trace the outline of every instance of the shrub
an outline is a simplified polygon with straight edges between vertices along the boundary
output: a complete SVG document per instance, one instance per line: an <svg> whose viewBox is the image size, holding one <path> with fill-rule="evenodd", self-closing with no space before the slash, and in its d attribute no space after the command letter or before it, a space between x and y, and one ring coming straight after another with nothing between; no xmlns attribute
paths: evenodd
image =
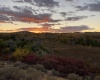
<svg viewBox="0 0 100 80"><path fill-rule="evenodd" d="M100 80L100 75L99 75L97 76L96 76L94 80Z"/></svg>
<svg viewBox="0 0 100 80"><path fill-rule="evenodd" d="M91 80L91 77L89 76L85 76L84 80Z"/></svg>
<svg viewBox="0 0 100 80"><path fill-rule="evenodd" d="M33 54L30 54L25 57L24 58L22 61L27 63L36 64L38 62L38 58L39 58L36 54L32 53Z"/></svg>
<svg viewBox="0 0 100 80"><path fill-rule="evenodd" d="M67 79L70 80L82 80L82 76L81 78L78 74L71 73L73 74L68 74Z"/></svg>
<svg viewBox="0 0 100 80"><path fill-rule="evenodd" d="M20 61L24 58L23 57L27 56L28 55L30 51L27 49L17 48L19 49L16 49L12 56L13 56L15 60Z"/></svg>
<svg viewBox="0 0 100 80"><path fill-rule="evenodd" d="M14 63L14 67L19 67L25 69L29 66L28 65L19 61L18 61Z"/></svg>
<svg viewBox="0 0 100 80"><path fill-rule="evenodd" d="M84 75L88 75L89 73L89 69L88 71L89 67L84 61L76 59L62 57L56 56L51 55L53 56L46 56L44 62L43 60L43 64L45 68L50 70L53 69L60 72L60 73L64 73L65 75L71 73L76 73L83 76Z"/></svg>
<svg viewBox="0 0 100 80"><path fill-rule="evenodd" d="M43 72L47 72L47 71L44 67L43 65L39 64L32 66L38 70L42 71Z"/></svg>
<svg viewBox="0 0 100 80"><path fill-rule="evenodd" d="M52 59L49 58L47 59L43 62L44 67L51 70L52 69L54 68L55 69L57 65L58 61L54 59L50 58Z"/></svg>
<svg viewBox="0 0 100 80"><path fill-rule="evenodd" d="M59 71L57 71L53 69L52 70L52 75L57 76L59 76Z"/></svg>
<svg viewBox="0 0 100 80"><path fill-rule="evenodd" d="M39 77L43 78L41 77L44 76L45 73L38 70L34 68L30 67L28 68L27 69L27 74L31 74L34 79L38 80Z"/></svg>
<svg viewBox="0 0 100 80"><path fill-rule="evenodd" d="M44 74L43 72L37 70L30 67L31 68L28 68L25 70L19 67L11 67L7 68L3 67L5 68L0 69L0 80L41 80L43 78Z"/></svg>
<svg viewBox="0 0 100 80"><path fill-rule="evenodd" d="M39 42L35 43L32 47L32 51L36 53L36 54L40 56L44 56L48 54L49 52L50 54L50 52L49 48L44 46L40 40Z"/></svg>
<svg viewBox="0 0 100 80"><path fill-rule="evenodd" d="M26 74L24 70L20 69L22 70L18 70L21 68L17 67L13 68L15 67L13 67L9 67L11 68L3 68L0 72L0 77L1 79L0 80L10 80L10 79L17 80L21 78L24 78L25 73ZM2 77L2 75L3 75L3 76ZM4 79L4 78L5 78L6 79Z"/></svg>
<svg viewBox="0 0 100 80"><path fill-rule="evenodd" d="M45 74L42 80L68 80L60 77L52 76Z"/></svg>

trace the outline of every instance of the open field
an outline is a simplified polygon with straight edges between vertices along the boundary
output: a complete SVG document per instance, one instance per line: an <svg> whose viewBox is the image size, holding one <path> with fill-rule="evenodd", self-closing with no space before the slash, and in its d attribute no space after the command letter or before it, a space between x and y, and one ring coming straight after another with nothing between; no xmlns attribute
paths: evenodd
<svg viewBox="0 0 100 80"><path fill-rule="evenodd" d="M64 78L62 80L68 79L67 78L68 74L72 74L72 75L77 76L76 74L77 74L83 77L86 76L88 76L93 77L90 75L94 75L93 79L94 77L95 79L96 75L100 75L100 33L61 33L63 34L55 33L43 33L39 34L27 32L19 32L15 33L0 33L0 60L4 62L5 60L8 61L12 62L12 64L10 65L12 68L14 64L13 62L19 61L22 62L21 64L27 63L27 65L35 65L39 64L43 66L46 71L52 70L55 70L56 74L55 76L62 77ZM50 78L50 76L46 73L42 72L45 74L42 76L47 76ZM24 75L27 75L27 68L25 72L26 74ZM53 80L58 80L57 77ZM60 72L59 73L58 75L56 71ZM9 63L7 64L9 67ZM37 72L36 72L37 74L39 73ZM50 79L50 80L51 80L54 78ZM8 70L7 68L6 70ZM71 73L75 73L73 74ZM48 80L47 78L46 80ZM70 78L69 80L71 80ZM22 71L23 73L23 70Z"/></svg>

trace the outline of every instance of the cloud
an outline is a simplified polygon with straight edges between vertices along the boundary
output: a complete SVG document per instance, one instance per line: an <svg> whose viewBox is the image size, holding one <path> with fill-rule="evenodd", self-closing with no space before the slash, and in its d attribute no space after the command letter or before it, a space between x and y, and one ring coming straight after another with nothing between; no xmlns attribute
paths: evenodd
<svg viewBox="0 0 100 80"><path fill-rule="evenodd" d="M63 20L59 19L54 20L56 19L52 19L48 21L54 23L59 22Z"/></svg>
<svg viewBox="0 0 100 80"><path fill-rule="evenodd" d="M91 15L91 17L97 16L95 15Z"/></svg>
<svg viewBox="0 0 100 80"><path fill-rule="evenodd" d="M0 21L11 21L9 19L6 15L0 14Z"/></svg>
<svg viewBox="0 0 100 80"><path fill-rule="evenodd" d="M89 28L89 27L85 25L80 25L82 26L71 26L61 27L60 31L63 32L80 32L84 30L92 30L94 28Z"/></svg>
<svg viewBox="0 0 100 80"><path fill-rule="evenodd" d="M53 0L34 0L34 2L35 2L37 6L42 7L47 7L52 8L56 6L59 6L59 3Z"/></svg>
<svg viewBox="0 0 100 80"><path fill-rule="evenodd" d="M46 23L44 24L40 24L44 27L49 27L57 25L61 25L59 23L57 24L52 24Z"/></svg>
<svg viewBox="0 0 100 80"><path fill-rule="evenodd" d="M77 6L75 7L79 10L78 11L88 10L88 6L87 5L85 6Z"/></svg>
<svg viewBox="0 0 100 80"><path fill-rule="evenodd" d="M32 3L32 0L24 0L24 2Z"/></svg>
<svg viewBox="0 0 100 80"><path fill-rule="evenodd" d="M96 3L87 4L83 6L76 6L77 10L80 11L86 10L99 12L100 10L100 2L96 2Z"/></svg>
<svg viewBox="0 0 100 80"><path fill-rule="evenodd" d="M76 21L86 18L88 18L88 16L77 16L73 17L69 17L65 20L70 21Z"/></svg>
<svg viewBox="0 0 100 80"><path fill-rule="evenodd" d="M65 0L68 1L74 1L72 0Z"/></svg>
<svg viewBox="0 0 100 80"><path fill-rule="evenodd" d="M0 19L0 23L7 23L5 21L1 20Z"/></svg>
<svg viewBox="0 0 100 80"><path fill-rule="evenodd" d="M53 0L11 0L14 2L24 3L28 3L33 4L37 6L42 7L52 8L56 6L59 6L59 2L57 2Z"/></svg>
<svg viewBox="0 0 100 80"><path fill-rule="evenodd" d="M22 8L17 6L13 6L14 9L17 10L21 10Z"/></svg>
<svg viewBox="0 0 100 80"><path fill-rule="evenodd" d="M68 14L65 12L60 12L60 14L64 17Z"/></svg>
<svg viewBox="0 0 100 80"><path fill-rule="evenodd" d="M0 30L0 33L5 33L6 32L7 33L16 32L16 30Z"/></svg>
<svg viewBox="0 0 100 80"><path fill-rule="evenodd" d="M89 4L89 8L91 9L88 10L93 11L100 11L100 2L97 3Z"/></svg>
<svg viewBox="0 0 100 80"><path fill-rule="evenodd" d="M20 18L20 20L26 22L24 21L29 22L33 22L37 23L48 22L51 20L51 14L36 14L38 15L34 15L31 17L24 17Z"/></svg>
<svg viewBox="0 0 100 80"><path fill-rule="evenodd" d="M86 30L92 30L94 28L89 28L89 27L85 25L80 25L82 26L70 26L62 27L59 29L54 29L48 26L46 26L38 28L34 27L36 28L29 27L31 28L21 28L16 30L21 31L26 31L35 32L39 32L40 33L45 32L58 33L60 32L61 33L74 32L80 32Z"/></svg>
<svg viewBox="0 0 100 80"><path fill-rule="evenodd" d="M24 1L22 0L11 0L14 2L19 2L19 3Z"/></svg>
<svg viewBox="0 0 100 80"><path fill-rule="evenodd" d="M52 14L50 13L37 14L33 14L33 10L29 7L21 7L23 8L15 6L14 7L14 8L20 10L18 11L14 11L7 7L1 7L0 10L0 14L3 15L8 15L6 16L2 16L1 20L2 18L2 20L6 19L6 21L8 21L10 20L6 17L8 16L9 17L11 21L16 21L27 22L31 23L29 22L37 23L50 22L58 22L61 20L55 20L51 18Z"/></svg>
<svg viewBox="0 0 100 80"><path fill-rule="evenodd" d="M13 11L13 10L11 10L10 8L7 7L2 7L0 8L0 14L7 15L7 16L10 16L10 18L12 21L20 21L22 18L32 18L33 17L33 14L32 11L27 8L23 8L21 11ZM18 7L16 7L18 9ZM15 8L15 7L14 7ZM20 7L19 8L20 8Z"/></svg>
<svg viewBox="0 0 100 80"><path fill-rule="evenodd" d="M1 14L0 15L0 23L9 23L13 24L13 21L12 23L10 19L7 15Z"/></svg>
<svg viewBox="0 0 100 80"><path fill-rule="evenodd" d="M75 12L71 11L67 11L69 12L60 12L61 16L65 18L68 16L76 15L75 14Z"/></svg>
<svg viewBox="0 0 100 80"><path fill-rule="evenodd" d="M49 27L43 27L39 28L35 27L33 28L29 27L31 28L21 28L16 30L23 31L27 31L39 33L42 32L49 32L49 30L50 32Z"/></svg>
<svg viewBox="0 0 100 80"><path fill-rule="evenodd" d="M43 24L40 25L44 26L51 26L49 27L56 25L54 24L50 24L47 23Z"/></svg>
<svg viewBox="0 0 100 80"><path fill-rule="evenodd" d="M35 14L33 13L37 10L34 10L30 7L23 7L13 6L14 10L13 10L8 7L0 7L0 13L1 15L5 15L7 16L2 16L1 20L5 20L4 19L7 21L10 21L8 20L13 21L27 22L30 23L39 23L48 22L55 23L61 21L60 19L53 19L51 18L52 14L53 13L45 13L41 14L37 13L39 14Z"/></svg>
<svg viewBox="0 0 100 80"><path fill-rule="evenodd" d="M77 32L81 32L85 30L93 30L95 28L91 28L86 25L82 25L80 26L70 26L60 27L59 29L55 29L50 26L44 26L39 28L35 27L24 28L20 28L15 30L0 30L0 32L11 32L22 31L26 31L38 33L42 33L46 32L53 33L68 33ZM53 25L55 24L50 24Z"/></svg>

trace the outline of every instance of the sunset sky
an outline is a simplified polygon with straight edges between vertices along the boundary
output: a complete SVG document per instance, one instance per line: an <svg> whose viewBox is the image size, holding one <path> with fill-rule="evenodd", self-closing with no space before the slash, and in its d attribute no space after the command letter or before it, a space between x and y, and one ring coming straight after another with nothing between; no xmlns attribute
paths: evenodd
<svg viewBox="0 0 100 80"><path fill-rule="evenodd" d="M60 33L65 32L63 33L70 32L100 32L100 0L0 0L0 32L9 32L24 31L37 32L35 33L48 32Z"/></svg>

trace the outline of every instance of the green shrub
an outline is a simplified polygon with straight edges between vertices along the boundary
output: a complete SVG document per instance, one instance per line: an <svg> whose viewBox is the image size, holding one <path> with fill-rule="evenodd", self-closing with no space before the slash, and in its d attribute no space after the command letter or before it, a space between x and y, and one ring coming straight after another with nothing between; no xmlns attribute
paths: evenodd
<svg viewBox="0 0 100 80"><path fill-rule="evenodd" d="M91 80L91 77L89 76L85 76L85 79L83 80Z"/></svg>
<svg viewBox="0 0 100 80"><path fill-rule="evenodd" d="M38 70L42 71L43 72L47 72L47 68L46 70L43 65L39 64L32 66Z"/></svg>
<svg viewBox="0 0 100 80"><path fill-rule="evenodd" d="M59 71L57 71L53 69L52 70L52 75L59 76Z"/></svg>

